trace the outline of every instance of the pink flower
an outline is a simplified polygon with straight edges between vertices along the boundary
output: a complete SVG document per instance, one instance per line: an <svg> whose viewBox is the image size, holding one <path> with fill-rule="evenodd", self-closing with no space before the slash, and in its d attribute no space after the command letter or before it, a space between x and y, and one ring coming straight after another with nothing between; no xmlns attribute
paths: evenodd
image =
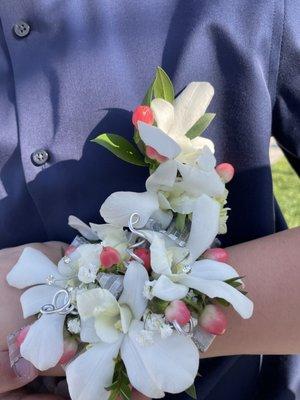
<svg viewBox="0 0 300 400"><path fill-rule="evenodd" d="M199 323L203 329L204 329L208 332L215 335L221 335L225 333L227 325L227 319L225 314L219 306L213 305L207 305L204 309L199 319Z"/></svg>
<svg viewBox="0 0 300 400"><path fill-rule="evenodd" d="M30 325L29 325L27 326L26 326L22 328L21 329L16 339L16 342L19 347L20 347L23 342L25 339L28 332L30 328Z"/></svg>
<svg viewBox="0 0 300 400"><path fill-rule="evenodd" d="M65 256L68 256L73 253L76 249L76 247L72 245L69 245L65 250Z"/></svg>
<svg viewBox="0 0 300 400"><path fill-rule="evenodd" d="M172 322L176 321L180 324L183 325L187 324L190 320L191 316L191 314L189 310L184 302L180 300L173 300L166 309L165 312L166 319L170 322Z"/></svg>
<svg viewBox="0 0 300 400"><path fill-rule="evenodd" d="M225 249L221 248L213 248L206 250L203 255L203 256L205 259L209 259L225 263L228 262L229 257L228 253Z"/></svg>
<svg viewBox="0 0 300 400"><path fill-rule="evenodd" d="M151 270L151 265L150 250L146 248L138 248L134 250L134 254L138 256L143 262L144 267L149 271Z"/></svg>
<svg viewBox="0 0 300 400"><path fill-rule="evenodd" d="M160 163L166 162L168 159L168 158L164 156L157 152L154 148L150 146L146 146L146 154L148 157L149 158L155 160Z"/></svg>
<svg viewBox="0 0 300 400"><path fill-rule="evenodd" d="M132 121L133 125L137 128L138 127L137 124L139 121L152 125L154 121L154 115L150 107L145 105L141 105L137 107L136 108L133 113L132 117Z"/></svg>
<svg viewBox="0 0 300 400"><path fill-rule="evenodd" d="M120 253L114 248L109 246L105 247L103 247L103 249L100 255L100 259L101 267L108 269L112 267L114 265L116 265L120 263L121 259Z"/></svg>
<svg viewBox="0 0 300 400"><path fill-rule="evenodd" d="M69 362L76 354L78 349L78 344L76 340L70 337L64 340L64 349L63 354L59 361L59 364L65 364Z"/></svg>
<svg viewBox="0 0 300 400"><path fill-rule="evenodd" d="M227 183L232 180L235 171L233 166L231 164L227 163L220 163L216 168L216 170L219 175L225 183Z"/></svg>

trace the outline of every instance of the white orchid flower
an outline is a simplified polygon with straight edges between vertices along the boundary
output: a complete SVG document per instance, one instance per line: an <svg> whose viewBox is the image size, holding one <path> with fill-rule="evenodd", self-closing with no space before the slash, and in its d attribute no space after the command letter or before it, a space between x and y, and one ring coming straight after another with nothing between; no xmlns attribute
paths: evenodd
<svg viewBox="0 0 300 400"><path fill-rule="evenodd" d="M237 289L225 282L226 280L239 277L238 273L230 265L212 260L202 260L193 262L190 266L191 270L187 274L180 266L180 261L172 255L173 248L167 248L164 238L156 233L152 233L152 242L150 247L151 255L151 265L154 273L159 276L157 280L151 282L151 290L150 295L167 301L179 300L185 297L190 289L194 289L206 295L211 298L221 298L229 302L240 315L244 318L250 318L253 312L253 303ZM190 249L193 254L193 247L194 243L190 242Z"/></svg>
<svg viewBox="0 0 300 400"><path fill-rule="evenodd" d="M85 292L78 297L78 309L84 324L88 323L89 327L84 334L84 340L92 343L84 353L80 355L66 367L66 375L72 400L93 400L97 398L104 400L108 399L110 393L105 389L112 384L116 357L120 353L125 365L131 384L138 390L150 398L160 398L164 396L164 392L178 393L190 386L193 382L197 373L199 360L197 350L191 339L174 332L170 337L163 339L160 334L151 332L151 341L147 342L145 334L144 325L140 320L146 308L147 301L143 296L143 288L148 275L144 267L135 261L129 264L124 280L124 290L118 302L113 296L103 289L95 289ZM174 363L180 358L180 363L174 370Z"/></svg>
<svg viewBox="0 0 300 400"><path fill-rule="evenodd" d="M189 214L193 212L197 200L200 196L205 194L212 197L219 197L223 196L226 189L224 184L215 170L215 159L208 147L204 147L200 152L197 161L192 165L185 165L174 160L170 160L160 165L152 175L146 180L146 187L147 191L142 193L124 192L115 192L107 198L100 209L100 213L106 222L116 225L123 226L128 226L128 222L131 215L137 213L140 217L140 221L136 224L136 228L141 228L145 226L150 218L158 221L164 230L170 223L172 218L172 211L183 214ZM182 178L177 178L177 171L181 173Z"/></svg>
<svg viewBox="0 0 300 400"><path fill-rule="evenodd" d="M150 107L153 111L157 127L140 122L138 124L140 136L145 145L150 146L155 149L158 153L170 159L176 159L182 162L190 162L195 160L199 152L204 146L208 146L213 152L214 148L213 142L208 139L200 137L191 140L185 135L192 127L204 114L214 94L214 89L208 82L191 82L174 101L173 105L165 100L159 98L152 100Z"/></svg>
<svg viewBox="0 0 300 400"><path fill-rule="evenodd" d="M91 283L95 281L97 273L100 267L99 258L103 245L98 243L94 244L87 243L79 246L70 254L66 257L64 257L59 261L58 266L58 271L65 276L70 278L78 279L83 283Z"/></svg>
<svg viewBox="0 0 300 400"><path fill-rule="evenodd" d="M112 194L105 200L100 209L100 214L107 223L119 226L128 226L128 222L132 214L138 214L140 218L134 227L139 228L144 227L151 218L160 223L162 227L166 227L170 224L172 217L172 213L162 210L160 206L159 190L171 190L175 183L177 172L177 167L176 162L170 160L160 166L148 179L146 183L147 191L141 193L129 192L116 192Z"/></svg>
<svg viewBox="0 0 300 400"><path fill-rule="evenodd" d="M83 236L89 240L96 241L101 240L101 246L104 247L109 246L115 248L120 254L123 260L127 258L128 254L126 250L128 246L128 232L124 231L122 226L116 226L112 224L97 224L91 223L88 225L76 217L71 215L69 218L68 224L73 228L77 230Z"/></svg>
<svg viewBox="0 0 300 400"><path fill-rule="evenodd" d="M24 318L34 315L39 313L42 306L52 303L54 297L60 288L64 288L67 282L67 278L59 273L55 264L51 261L41 252L28 246L23 252L18 261L7 276L7 281L10 285L19 289L29 288L21 295L20 299ZM55 366L59 361L63 353L63 328L66 315L55 313L53 314L42 314L40 318L32 324L20 348L20 352L23 357L28 360L38 369L42 371ZM56 287L46 283L55 280Z"/></svg>

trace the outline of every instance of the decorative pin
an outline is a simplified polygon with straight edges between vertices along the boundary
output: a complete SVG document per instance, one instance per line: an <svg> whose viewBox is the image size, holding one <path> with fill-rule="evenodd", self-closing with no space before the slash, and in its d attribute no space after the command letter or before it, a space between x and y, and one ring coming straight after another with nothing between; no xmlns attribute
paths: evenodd
<svg viewBox="0 0 300 400"><path fill-rule="evenodd" d="M71 313L74 309L74 305L71 304L71 298L70 293L68 290L64 289L59 289L54 296L51 304L45 304L45 305L41 307L40 312L43 314L52 314L57 313L63 315Z"/></svg>

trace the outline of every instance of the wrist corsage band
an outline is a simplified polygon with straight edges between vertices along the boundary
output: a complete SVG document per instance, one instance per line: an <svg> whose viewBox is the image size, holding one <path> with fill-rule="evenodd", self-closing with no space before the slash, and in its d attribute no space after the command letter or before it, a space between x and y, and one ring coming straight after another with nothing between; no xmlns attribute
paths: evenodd
<svg viewBox="0 0 300 400"><path fill-rule="evenodd" d="M246 295L242 279L234 268L228 264L228 253L219 246L217 236L226 232L227 211L226 202L228 192L225 185L233 176L234 170L230 164L216 164L213 142L200 136L216 115L205 112L215 92L208 82L191 82L175 99L173 85L165 72L158 67L155 78L141 105L133 111L134 144L115 134L102 134L93 140L125 161L150 169L150 174L145 184L145 192L117 192L110 195L101 206L100 213L105 223L87 225L74 216L69 217L69 224L81 233L67 249L64 257L56 265L40 252L29 247L24 250L19 260L6 277L10 285L25 290L20 297L24 318L37 315L36 322L20 332L18 340L21 357L29 361L39 370L46 370L60 363L64 365L71 398L77 400L131 399L131 386L150 398L163 398L165 393L178 393L186 390L194 399L196 394L193 384L199 367L199 353L206 351L216 336L224 334L227 326L225 307L230 305L245 319L252 316L253 304Z"/></svg>

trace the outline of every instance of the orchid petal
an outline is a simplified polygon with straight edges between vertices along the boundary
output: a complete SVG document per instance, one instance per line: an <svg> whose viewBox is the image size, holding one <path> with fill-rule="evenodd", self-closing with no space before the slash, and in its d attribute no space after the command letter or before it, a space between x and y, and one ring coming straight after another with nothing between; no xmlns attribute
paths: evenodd
<svg viewBox="0 0 300 400"><path fill-rule="evenodd" d="M119 307L120 313L120 318L122 331L125 335L128 332L133 315L130 309L127 305L120 305Z"/></svg>
<svg viewBox="0 0 300 400"><path fill-rule="evenodd" d="M77 306L80 317L84 320L95 316L94 311L96 310L105 311L106 315L114 316L119 314L119 312L117 300L115 298L108 290L100 288L93 288L95 289L86 290L81 293L77 295Z"/></svg>
<svg viewBox="0 0 300 400"><path fill-rule="evenodd" d="M157 193L158 197L159 205L160 209L164 210L168 210L171 209L171 206L167 198L164 193L160 192Z"/></svg>
<svg viewBox="0 0 300 400"><path fill-rule="evenodd" d="M139 263L133 260L129 265L126 272L123 283L124 287L121 297L119 299L119 304L124 304L128 305L135 319L140 319L144 313L147 305L147 301L144 296L143 293L144 284L149 278L148 274L145 268Z"/></svg>
<svg viewBox="0 0 300 400"><path fill-rule="evenodd" d="M27 334L23 343L21 344L20 349L21 356L32 363L38 370L43 371L56 366L60 359L63 353L63 330L65 315L55 314L44 314L31 326Z"/></svg>
<svg viewBox="0 0 300 400"><path fill-rule="evenodd" d="M174 108L172 104L165 100L160 98L157 98L153 99L150 106L154 114L155 120L158 127L159 128L163 131L167 133L168 131L171 127L174 121Z"/></svg>
<svg viewBox="0 0 300 400"><path fill-rule="evenodd" d="M95 322L94 318L89 318L84 320L82 318L80 325L81 325L80 332L80 338L82 342L91 343L96 343L100 341L99 337L96 332L95 327Z"/></svg>
<svg viewBox="0 0 300 400"><path fill-rule="evenodd" d="M109 398L110 392L106 390L112 383L115 366L115 359L118 354L120 346L120 342L116 342L111 344L103 343L96 344L80 355L73 361L66 366L66 376L69 389L72 400L93 400L97 399L106 400Z"/></svg>
<svg viewBox="0 0 300 400"><path fill-rule="evenodd" d="M95 241L93 240L98 240L98 238L97 236L90 227L90 226L86 224L78 218L76 216L70 215L68 221L68 225L79 232L82 236L89 240Z"/></svg>
<svg viewBox="0 0 300 400"><path fill-rule="evenodd" d="M123 229L118 226L115 226L111 224L96 224L90 223L91 229L97 234L98 238L102 241L109 240L111 246L126 241L126 233Z"/></svg>
<svg viewBox="0 0 300 400"><path fill-rule="evenodd" d="M202 279L192 275L193 274L181 274L176 277L177 282L179 282L206 295L211 298L220 298L228 301L241 316L246 319L250 318L253 312L253 302L249 299L238 290L223 281L215 280Z"/></svg>
<svg viewBox="0 0 300 400"><path fill-rule="evenodd" d="M209 171L213 170L216 166L216 159L213 153L209 147L205 145L202 149L197 159L197 164L201 170Z"/></svg>
<svg viewBox="0 0 300 400"><path fill-rule="evenodd" d="M134 226L139 229L145 225L150 217L159 207L157 196L155 193L145 192L141 193L127 192L115 192L107 198L101 207L100 212L105 221L121 227L128 226L129 217L136 212L140 218L139 222Z"/></svg>
<svg viewBox="0 0 300 400"><path fill-rule="evenodd" d="M187 245L190 251L191 262L195 261L211 244L218 233L219 223L220 206L218 202L205 195L200 196L195 205L192 218L192 222L190 234Z"/></svg>
<svg viewBox="0 0 300 400"><path fill-rule="evenodd" d="M153 271L159 274L162 274L167 275L171 274L171 261L169 258L165 244L165 243L164 239L163 239L157 235L154 235L150 248L151 262L151 266Z"/></svg>
<svg viewBox="0 0 300 400"><path fill-rule="evenodd" d="M170 137L160 129L154 126L149 125L139 121L138 125L140 137L146 146L150 146L154 148L159 154L168 158L169 159L174 159L181 151L180 146Z"/></svg>
<svg viewBox="0 0 300 400"><path fill-rule="evenodd" d="M182 177L181 188L188 193L193 196L199 196L202 194L206 194L213 197L218 197L224 195L225 186L220 177L214 169L210 171L205 171L201 169L196 165L187 165L178 163L178 169Z"/></svg>
<svg viewBox="0 0 300 400"><path fill-rule="evenodd" d="M170 134L172 134L180 132L184 135L204 114L214 94L214 89L209 82L191 82L174 101L174 106L175 118L173 127L171 129Z"/></svg>
<svg viewBox="0 0 300 400"><path fill-rule="evenodd" d="M153 344L145 344L141 343L140 336L144 327L142 322L134 321L130 328L129 334L125 337L121 347L121 355L126 367L127 373L131 383L138 391L151 398L159 398L164 397L164 391L173 394L182 392L192 385L197 374L199 362L198 350L190 338L174 333L166 339L162 339L159 333L153 333Z"/></svg>
<svg viewBox="0 0 300 400"><path fill-rule="evenodd" d="M56 267L54 263L47 257L41 252L35 249L28 247L26 247L23 251L18 261L8 274L7 277L7 281L10 285L20 289L31 286L46 283L47 276L53 275L54 278L61 279L62 277L58 272Z"/></svg>
<svg viewBox="0 0 300 400"><path fill-rule="evenodd" d="M202 136L198 137L195 138L191 140L191 144L195 150L196 148L197 150L198 151L203 149L206 147L208 147L213 154L215 153L215 147L213 141L209 139Z"/></svg>
<svg viewBox="0 0 300 400"><path fill-rule="evenodd" d="M159 229L167 229L171 222L173 218L173 214L171 210L166 211L159 209L152 214L150 220L153 220L154 222L154 227L156 223L157 224L159 225Z"/></svg>
<svg viewBox="0 0 300 400"><path fill-rule="evenodd" d="M169 160L159 165L159 166L149 177L146 182L146 187L148 191L159 191L157 190L167 191L171 190L175 182L177 175L177 163L173 160Z"/></svg>
<svg viewBox="0 0 300 400"><path fill-rule="evenodd" d="M107 315L103 313L95 318L95 329L98 336L103 342L108 343L112 343L117 341L121 338L122 334L120 330L116 329L116 325L120 320L120 315L115 316Z"/></svg>
<svg viewBox="0 0 300 400"><path fill-rule="evenodd" d="M187 294L189 290L189 288L183 285L172 282L167 276L163 275L161 275L155 283L153 287L151 292L153 296L163 300L168 301L178 300L184 298Z"/></svg>
<svg viewBox="0 0 300 400"><path fill-rule="evenodd" d="M223 281L234 278L237 278L239 275L235 269L231 266L225 263L213 260L207 259L197 261L192 265L192 269L190 275L204 279L214 280L218 280Z"/></svg>
<svg viewBox="0 0 300 400"><path fill-rule="evenodd" d="M47 304L51 304L54 296L58 292L59 288L47 285L38 285L32 287L28 289L21 295L20 300L22 307L24 319L25 318L36 314L40 312L41 307Z"/></svg>
<svg viewBox="0 0 300 400"><path fill-rule="evenodd" d="M184 214L188 214L192 213L195 205L196 200L197 202L197 197L190 196L186 193L178 196L172 196L169 198L169 202L172 210L177 213Z"/></svg>

